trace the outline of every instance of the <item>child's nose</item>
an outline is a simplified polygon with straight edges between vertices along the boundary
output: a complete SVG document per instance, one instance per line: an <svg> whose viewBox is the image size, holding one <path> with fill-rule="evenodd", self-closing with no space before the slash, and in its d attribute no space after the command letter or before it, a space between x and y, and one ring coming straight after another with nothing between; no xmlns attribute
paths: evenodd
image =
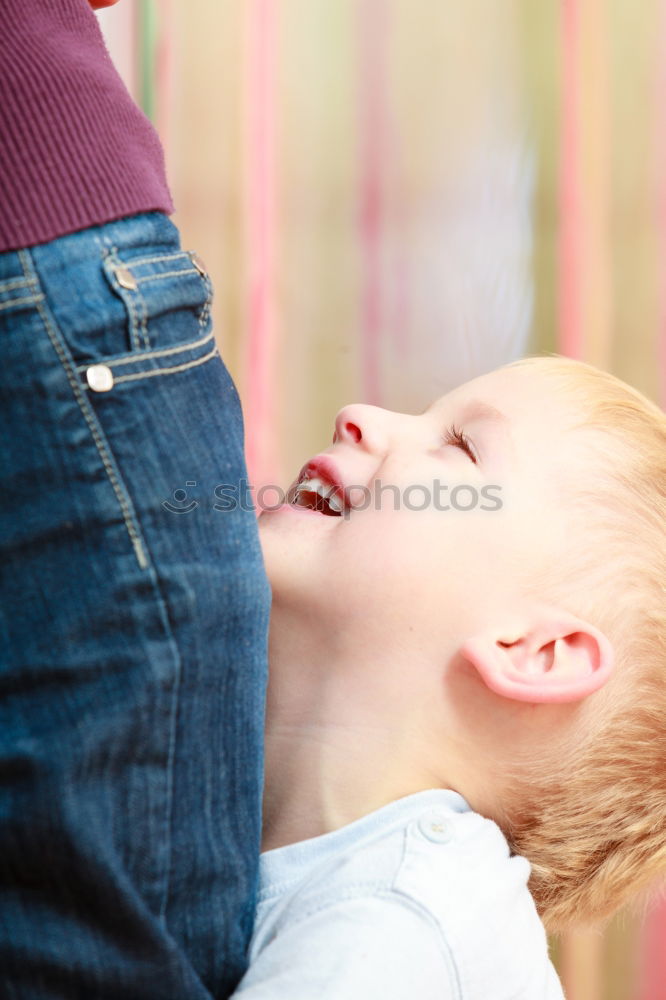
<svg viewBox="0 0 666 1000"><path fill-rule="evenodd" d="M365 450L373 452L385 452L388 445L388 412L378 407L362 404L351 404L340 410L336 417L333 443L340 442L358 445Z"/></svg>
<svg viewBox="0 0 666 1000"><path fill-rule="evenodd" d="M385 455L396 450L420 448L432 445L430 438L433 432L425 425L422 417L396 412L365 404L353 404L343 408L336 417L333 442L342 442L355 445L372 454Z"/></svg>

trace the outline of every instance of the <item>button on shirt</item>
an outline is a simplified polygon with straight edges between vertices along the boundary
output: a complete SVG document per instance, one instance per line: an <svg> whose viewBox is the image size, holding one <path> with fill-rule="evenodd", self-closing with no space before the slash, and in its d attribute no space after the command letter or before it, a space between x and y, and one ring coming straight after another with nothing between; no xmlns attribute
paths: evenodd
<svg viewBox="0 0 666 1000"><path fill-rule="evenodd" d="M473 812L461 795L449 790L430 790L400 799L332 833L266 852L261 855L258 906L248 971L234 994L244 1000L372 1000L563 1000L564 994L548 954L546 935L527 887L530 868L524 857L511 856L506 840L495 823Z"/></svg>

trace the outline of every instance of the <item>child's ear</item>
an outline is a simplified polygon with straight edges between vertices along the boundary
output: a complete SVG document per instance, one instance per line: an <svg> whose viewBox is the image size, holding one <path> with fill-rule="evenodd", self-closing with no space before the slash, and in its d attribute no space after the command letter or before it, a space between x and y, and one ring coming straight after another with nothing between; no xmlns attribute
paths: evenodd
<svg viewBox="0 0 666 1000"><path fill-rule="evenodd" d="M607 637L592 625L564 612L553 609L541 611L533 625L512 633L492 632L475 636L464 642L460 652L476 669L488 688L498 694L515 700L536 703L561 703L578 701L602 687L608 679L613 669L613 649Z"/></svg>

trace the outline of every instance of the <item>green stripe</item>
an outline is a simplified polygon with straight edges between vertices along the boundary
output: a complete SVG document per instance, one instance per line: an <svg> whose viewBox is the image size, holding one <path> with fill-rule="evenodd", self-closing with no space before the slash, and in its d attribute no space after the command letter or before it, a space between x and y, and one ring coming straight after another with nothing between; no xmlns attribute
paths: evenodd
<svg viewBox="0 0 666 1000"><path fill-rule="evenodd" d="M138 69L138 75L140 83L140 103L143 111L154 123L156 118L156 105L157 97L155 84L156 78L156 57L158 26L158 15L155 0L139 0L137 8L137 20L138 42L137 48L139 64Z"/></svg>

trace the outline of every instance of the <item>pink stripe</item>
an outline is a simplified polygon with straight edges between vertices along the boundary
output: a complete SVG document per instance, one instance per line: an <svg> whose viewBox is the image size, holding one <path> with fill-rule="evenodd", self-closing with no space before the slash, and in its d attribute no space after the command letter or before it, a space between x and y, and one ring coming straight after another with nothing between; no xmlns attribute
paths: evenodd
<svg viewBox="0 0 666 1000"><path fill-rule="evenodd" d="M583 258L583 227L581 187L579 48L580 50L580 19L579 0L564 0L562 7L562 59L563 93L561 121L561 147L559 173L559 215L560 223L558 253L558 293L559 305L557 349L559 353L575 358L583 358L582 294L581 285Z"/></svg>
<svg viewBox="0 0 666 1000"><path fill-rule="evenodd" d="M666 2L662 0L660 11L660 39L657 78L655 152L658 166L656 173L657 178L656 207L659 247L659 311L657 353L659 377L658 389L660 403L666 410L666 103Z"/></svg>
<svg viewBox="0 0 666 1000"><path fill-rule="evenodd" d="M276 222L275 160L276 114L275 106L277 29L275 0L248 0L247 43L246 64L248 73L246 91L247 176L245 183L246 191L248 302L248 329L245 420L247 432L247 460L250 478L257 485L275 481L278 468L276 439L274 429L276 414L275 381L277 345L276 340L277 329L274 290Z"/></svg>
<svg viewBox="0 0 666 1000"><path fill-rule="evenodd" d="M410 355L411 337L410 339L411 325L410 273L411 256L408 252L407 229L407 213L403 212L400 229L401 237L395 250L395 256L393 264L391 285L392 293L390 322L392 333L392 338L396 353L396 360L401 364L407 364Z"/></svg>
<svg viewBox="0 0 666 1000"><path fill-rule="evenodd" d="M156 120L157 130L164 148L168 164L170 157L172 130L172 110L174 106L175 81L174 66L174 49L175 33L173 0L161 0L158 10L159 17L156 50Z"/></svg>
<svg viewBox="0 0 666 1000"><path fill-rule="evenodd" d="M642 929L642 939L640 943L639 954L640 985L636 993L636 1000L666 1000L666 950L664 946L666 942L666 898L646 916Z"/></svg>
<svg viewBox="0 0 666 1000"><path fill-rule="evenodd" d="M379 371L383 308L381 288L381 252L383 193L383 164L387 154L385 138L385 96L388 85L385 69L387 31L386 4L381 0L362 0L360 31L360 134L359 138L360 158L360 238L363 251L362 328L362 388L364 401L377 404L381 396Z"/></svg>
<svg viewBox="0 0 666 1000"><path fill-rule="evenodd" d="M387 308L389 314L387 318L397 364L407 364L410 356L411 287L410 219L414 217L414 211L406 191L407 182L403 179L410 173L404 164L405 157L409 157L409 141L402 142L395 115L387 113L386 144L391 151L392 187L392 206L395 222L394 230L400 235L391 241L393 256L391 264L389 285L387 290L390 298Z"/></svg>

